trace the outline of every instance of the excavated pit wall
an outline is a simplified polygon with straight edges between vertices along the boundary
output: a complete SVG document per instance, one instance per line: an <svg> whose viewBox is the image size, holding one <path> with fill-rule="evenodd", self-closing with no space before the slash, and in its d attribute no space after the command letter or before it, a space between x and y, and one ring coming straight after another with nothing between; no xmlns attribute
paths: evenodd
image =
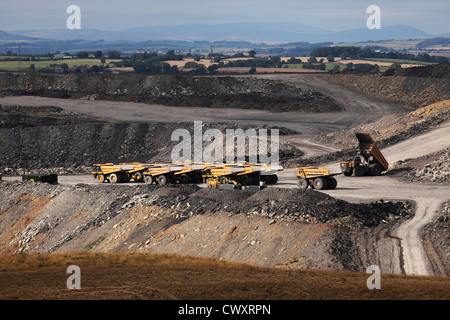
<svg viewBox="0 0 450 320"><path fill-rule="evenodd" d="M408 202L399 202L355 204L336 199L319 192L308 190L270 188L254 193L200 188L195 185L177 185L166 187L143 185L130 186L110 185L51 185L44 183L0 181L0 190L3 196L0 200L0 253L45 253L89 250L105 252L131 251L169 253L215 258L266 266L278 266L296 268L340 269L364 271L368 263L381 265L388 252L382 252L373 242L383 242L384 238L378 238L368 231L375 230L377 234L381 234L401 220L410 217L412 209ZM362 230L370 236L370 241L362 239ZM364 241L372 244L364 250Z"/></svg>
<svg viewBox="0 0 450 320"><path fill-rule="evenodd" d="M258 109L276 111L327 112L335 112L343 110L332 99L313 90L306 88L301 88L278 81L259 79L249 76L234 77L230 76L155 75L143 74L123 74L119 75L103 74L52 74L30 73L0 73L0 96L11 95L31 95L64 98L76 98L97 100L131 101L176 106L197 106L215 108L233 108Z"/></svg>

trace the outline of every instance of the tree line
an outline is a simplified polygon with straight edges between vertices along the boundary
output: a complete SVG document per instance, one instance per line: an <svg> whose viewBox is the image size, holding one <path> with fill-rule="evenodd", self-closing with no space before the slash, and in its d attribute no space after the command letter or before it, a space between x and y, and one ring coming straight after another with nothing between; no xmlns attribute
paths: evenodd
<svg viewBox="0 0 450 320"><path fill-rule="evenodd" d="M364 58L378 58L397 59L419 61L426 62L441 63L450 62L450 59L445 57L439 56L431 56L427 53L414 55L415 54L396 52L380 52L374 51L369 47L363 48L351 46L342 46L338 47L327 47L317 48L311 51L310 56L316 56L314 57L322 56L326 57L328 56L339 57L343 59Z"/></svg>

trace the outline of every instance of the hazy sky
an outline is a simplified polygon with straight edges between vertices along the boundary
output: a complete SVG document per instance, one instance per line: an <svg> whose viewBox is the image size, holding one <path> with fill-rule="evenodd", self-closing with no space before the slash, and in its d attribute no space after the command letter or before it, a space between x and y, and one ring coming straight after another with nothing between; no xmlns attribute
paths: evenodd
<svg viewBox="0 0 450 320"><path fill-rule="evenodd" d="M400 24L411 26L432 34L437 34L450 32L450 0L369 0L350 0L346 1L332 0L270 0L167 0L162 1L146 0L34 0L0 0L0 29L5 31L34 29L38 30L66 28L66 21L69 16L66 12L68 6L74 4L81 8L81 28L93 28L116 31L143 26L193 24L204 24L238 22L297 22L334 31L340 31L364 27L369 16L366 12L367 6L375 4L381 8L381 26Z"/></svg>

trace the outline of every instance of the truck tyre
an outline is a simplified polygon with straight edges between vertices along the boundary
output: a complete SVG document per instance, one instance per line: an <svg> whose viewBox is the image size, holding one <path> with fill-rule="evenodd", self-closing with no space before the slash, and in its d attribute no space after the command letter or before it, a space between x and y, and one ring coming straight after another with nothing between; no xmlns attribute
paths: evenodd
<svg viewBox="0 0 450 320"><path fill-rule="evenodd" d="M309 184L307 180L305 179L299 179L298 182L298 187L301 189L307 189Z"/></svg>
<svg viewBox="0 0 450 320"><path fill-rule="evenodd" d="M158 184L161 185L166 185L168 181L167 177L165 175L161 175L157 177Z"/></svg>
<svg viewBox="0 0 450 320"><path fill-rule="evenodd" d="M181 174L179 178L179 182L182 184L187 184L191 182L191 178L190 176L186 174Z"/></svg>
<svg viewBox="0 0 450 320"><path fill-rule="evenodd" d="M96 178L98 182L102 183L106 182L104 181L106 180L104 175L102 174L98 175L97 174Z"/></svg>
<svg viewBox="0 0 450 320"><path fill-rule="evenodd" d="M278 181L278 176L276 174L274 175L269 176L272 178L270 180L272 181L269 183L274 184L276 184Z"/></svg>
<svg viewBox="0 0 450 320"><path fill-rule="evenodd" d="M352 176L353 172L353 169L351 168L348 169L343 171L344 176Z"/></svg>
<svg viewBox="0 0 450 320"><path fill-rule="evenodd" d="M313 182L314 189L323 190L327 188L327 181L325 179L321 178L315 178Z"/></svg>
<svg viewBox="0 0 450 320"><path fill-rule="evenodd" d="M251 183L251 178L247 175L243 175L242 177L241 175L240 183L243 185L250 185Z"/></svg>
<svg viewBox="0 0 450 320"><path fill-rule="evenodd" d="M377 163L373 163L375 164L371 164L369 168L370 170L370 174L373 176L377 176L381 175L382 169L381 165Z"/></svg>
<svg viewBox="0 0 450 320"><path fill-rule="evenodd" d="M135 182L143 182L143 178L144 178L143 174L141 172L137 172L134 174L134 178Z"/></svg>
<svg viewBox="0 0 450 320"><path fill-rule="evenodd" d="M145 176L144 180L146 184L153 184L154 180L152 176L150 175L146 175L148 176Z"/></svg>
<svg viewBox="0 0 450 320"><path fill-rule="evenodd" d="M327 183L328 187L328 189L336 189L337 185L337 181L334 177L330 177L332 178L329 178Z"/></svg>
<svg viewBox="0 0 450 320"><path fill-rule="evenodd" d="M358 165L358 167L357 165L354 169L354 172L355 176L364 176L364 171L365 171L363 166Z"/></svg>
<svg viewBox="0 0 450 320"><path fill-rule="evenodd" d="M111 183L119 183L119 176L117 174L113 173L109 175L109 179Z"/></svg>
<svg viewBox="0 0 450 320"><path fill-rule="evenodd" d="M130 181L130 175L128 173L124 173L121 177L121 180L125 183L131 182Z"/></svg>

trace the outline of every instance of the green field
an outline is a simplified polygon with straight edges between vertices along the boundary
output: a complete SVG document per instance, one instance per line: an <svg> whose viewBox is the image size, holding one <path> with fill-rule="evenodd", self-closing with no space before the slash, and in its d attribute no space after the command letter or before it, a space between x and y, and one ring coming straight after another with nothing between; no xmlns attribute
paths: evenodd
<svg viewBox="0 0 450 320"><path fill-rule="evenodd" d="M51 59L41 58L43 60L31 61L21 61L21 66L20 70L19 69L19 61L2 61L6 56L0 56L0 70L8 71L21 71L25 71L29 69L31 64L35 64L35 70L37 71L43 68L47 68L52 64L56 64L60 65L64 63L67 64L69 68L76 66L84 66L91 67L95 65L102 66L100 59L61 59L55 60ZM120 59L106 59L105 66L112 62L116 62L123 61Z"/></svg>

